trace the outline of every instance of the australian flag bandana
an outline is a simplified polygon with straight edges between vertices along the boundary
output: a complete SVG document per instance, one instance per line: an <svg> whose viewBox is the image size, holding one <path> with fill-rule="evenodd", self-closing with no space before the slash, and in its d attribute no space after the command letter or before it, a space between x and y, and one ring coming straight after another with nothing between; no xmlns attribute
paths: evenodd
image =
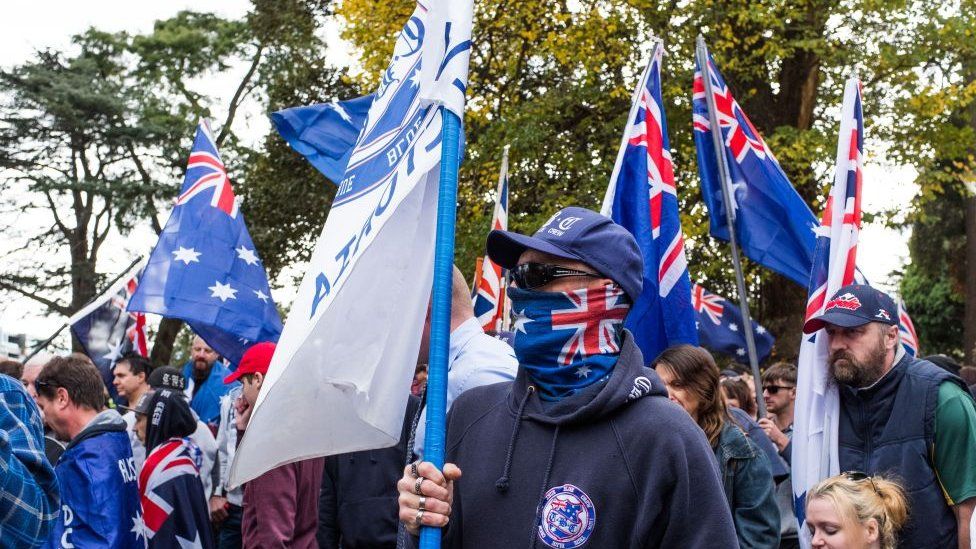
<svg viewBox="0 0 976 549"><path fill-rule="evenodd" d="M606 379L617 360L620 350L623 321L630 309L630 301L616 283L598 288L584 289L567 292L544 292L512 288L508 290L514 314L514 349L520 365L539 388L540 398L549 401L557 401L595 383Z"/></svg>

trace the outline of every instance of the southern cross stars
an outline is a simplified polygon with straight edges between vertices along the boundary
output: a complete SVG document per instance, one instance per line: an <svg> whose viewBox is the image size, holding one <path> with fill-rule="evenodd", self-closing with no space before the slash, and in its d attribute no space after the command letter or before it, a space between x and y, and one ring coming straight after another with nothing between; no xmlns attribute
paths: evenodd
<svg viewBox="0 0 976 549"><path fill-rule="evenodd" d="M263 293L263 291L259 290L254 290L254 292L257 298L264 302L268 302L269 296Z"/></svg>
<svg viewBox="0 0 976 549"><path fill-rule="evenodd" d="M198 258L202 253L197 252L192 248L185 248L181 246L178 249L172 252L174 256L174 261L183 261L187 265L192 262L199 262Z"/></svg>
<svg viewBox="0 0 976 549"><path fill-rule="evenodd" d="M578 378L588 378L589 374L591 373L591 369L587 365L583 365L577 369L575 373Z"/></svg>
<svg viewBox="0 0 976 549"><path fill-rule="evenodd" d="M238 258L243 260L249 265L253 265L257 264L259 260L253 250L247 248L243 245L235 250L237 252Z"/></svg>
<svg viewBox="0 0 976 549"><path fill-rule="evenodd" d="M208 288L212 291L211 297L220 298L222 302L226 302L229 299L236 299L237 290L231 287L230 284L223 284L219 281L215 281L215 285Z"/></svg>

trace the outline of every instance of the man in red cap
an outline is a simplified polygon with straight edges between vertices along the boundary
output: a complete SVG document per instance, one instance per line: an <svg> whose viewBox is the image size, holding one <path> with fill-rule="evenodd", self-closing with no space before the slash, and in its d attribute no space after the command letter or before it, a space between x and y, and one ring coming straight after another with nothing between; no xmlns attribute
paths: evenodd
<svg viewBox="0 0 976 549"><path fill-rule="evenodd" d="M316 535L318 515L318 493L322 477L324 458L315 458L280 466L244 484L242 529L243 545L247 547L312 549L317 547ZM275 343L263 342L254 345L245 352L236 371L224 379L225 385L239 380L242 385L242 393L236 405L238 434L237 441L241 440L269 367L275 348Z"/></svg>

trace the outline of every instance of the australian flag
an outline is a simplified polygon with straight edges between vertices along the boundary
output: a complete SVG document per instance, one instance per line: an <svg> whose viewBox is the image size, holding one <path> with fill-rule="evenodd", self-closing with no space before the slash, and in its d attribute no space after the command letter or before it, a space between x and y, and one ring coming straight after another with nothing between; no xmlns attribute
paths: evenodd
<svg viewBox="0 0 976 549"><path fill-rule="evenodd" d="M745 325L740 309L722 297L708 291L698 284L692 284L692 303L696 312L699 342L702 346L714 352L720 352L739 361L747 361L746 341L744 333ZM763 363L768 357L776 339L762 326L756 322L752 321L754 339L758 361Z"/></svg>
<svg viewBox="0 0 976 549"><path fill-rule="evenodd" d="M481 271L480 275L476 276L477 284L473 301L474 313L481 325L483 330L498 333L504 329L505 309L505 280L503 269L495 263L486 255L480 264ZM497 191L491 230L508 230L508 148L506 147L504 153Z"/></svg>
<svg viewBox="0 0 976 549"><path fill-rule="evenodd" d="M183 320L215 350L234 364L238 363L244 351L254 342L277 341L282 329L280 317L271 296L267 276L238 208L238 202L206 121L200 121L191 151L184 182L171 215L151 255L140 283L129 304L129 310L154 313Z"/></svg>
<svg viewBox="0 0 976 549"><path fill-rule="evenodd" d="M149 539L149 547L186 548L208 549L216 547L212 536L206 497L198 471L202 458L201 452L190 439L170 439L153 450L147 458L139 477L139 487L143 512L141 528L143 536Z"/></svg>
<svg viewBox="0 0 976 549"><path fill-rule="evenodd" d="M738 244L749 258L805 287L809 280L815 242L816 218L794 188L759 133L736 101L709 54L707 71L712 97L707 99L705 76L697 60L693 86L693 124L702 193L710 214L710 234L725 241L730 239L722 189L723 178L717 162L709 108L714 108L714 119L720 129L722 149L729 172L729 193Z"/></svg>
<svg viewBox="0 0 976 549"><path fill-rule="evenodd" d="M601 211L633 234L641 250L644 260L643 289L625 322L625 327L632 331L645 359L650 361L666 348L678 344L698 344L694 311L690 302L691 287L687 266L661 89L661 67L663 47L659 42L637 88L612 176Z"/></svg>
<svg viewBox="0 0 976 549"><path fill-rule="evenodd" d="M99 370L106 385L114 398L116 389L112 383L113 375L112 371L117 360L129 352L135 352L148 357L148 347L146 329L146 317L143 313L127 311L127 306L139 283L145 261L138 261L112 286L92 302L74 314L68 321L70 331Z"/></svg>
<svg viewBox="0 0 976 549"><path fill-rule="evenodd" d="M277 131L293 149L308 159L310 163L331 181L337 184L342 181L355 144L366 122L367 114L376 94L370 94L349 100L285 109L272 114L271 119Z"/></svg>

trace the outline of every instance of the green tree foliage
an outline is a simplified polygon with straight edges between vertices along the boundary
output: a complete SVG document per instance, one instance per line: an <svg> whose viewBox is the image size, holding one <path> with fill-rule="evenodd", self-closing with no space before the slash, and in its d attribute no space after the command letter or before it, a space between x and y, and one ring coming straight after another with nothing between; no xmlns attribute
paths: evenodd
<svg viewBox="0 0 976 549"><path fill-rule="evenodd" d="M856 69L865 83L869 152L879 150L876 144L905 135L904 127L893 122L896 105L910 98L904 78L919 67L926 45L911 41L921 26L939 27L950 16L936 16L937 6L894 0L757 2L753 0L676 2L593 0L551 2L490 0L476 3L471 71L466 118L467 156L460 175L457 260L466 271L483 249L484 236L490 221L492 192L503 145L511 145L511 228L529 232L557 208L571 203L598 209L611 172L635 81L646 62L652 32L665 40L664 93L692 277L731 298L735 293L727 246L707 236L707 215L700 196L691 128L691 88L696 34L702 32L734 95L765 138L797 189L818 216L832 177L839 105L845 79ZM395 35L413 7L408 0L380 3L369 0L345 0L338 12L346 21L345 35L358 49L364 70L359 80L369 87L387 60ZM775 355L785 358L796 356L805 290L777 275L746 264L750 296L756 316L779 337ZM924 143L906 145L898 159L907 161ZM925 122L942 127L931 113Z"/></svg>

